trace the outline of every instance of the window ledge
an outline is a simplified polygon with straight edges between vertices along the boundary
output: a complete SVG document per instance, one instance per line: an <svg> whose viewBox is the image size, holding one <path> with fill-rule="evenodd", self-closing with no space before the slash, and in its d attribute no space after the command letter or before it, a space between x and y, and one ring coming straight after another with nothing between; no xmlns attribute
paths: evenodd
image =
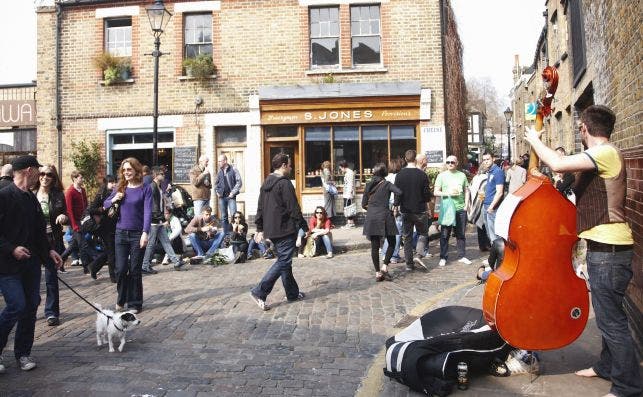
<svg viewBox="0 0 643 397"><path fill-rule="evenodd" d="M367 73L385 73L389 70L384 67L374 66L376 67L345 68L337 69L314 69L305 71L305 75L316 75L339 74L344 74Z"/></svg>
<svg viewBox="0 0 643 397"><path fill-rule="evenodd" d="M130 79L122 80L118 80L113 82L107 85L105 80L101 80L99 81L100 85L105 86L123 85L127 85L135 83L135 79L131 78Z"/></svg>
<svg viewBox="0 0 643 397"><path fill-rule="evenodd" d="M201 78L186 76L179 76L178 79L180 81L192 81L201 80ZM202 80L213 80L217 79L217 75L211 75L207 77Z"/></svg>

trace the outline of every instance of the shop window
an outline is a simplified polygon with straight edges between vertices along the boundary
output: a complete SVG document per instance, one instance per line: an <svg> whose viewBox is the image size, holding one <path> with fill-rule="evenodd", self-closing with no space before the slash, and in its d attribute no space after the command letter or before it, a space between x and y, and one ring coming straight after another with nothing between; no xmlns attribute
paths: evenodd
<svg viewBox="0 0 643 397"><path fill-rule="evenodd" d="M266 138L280 138L293 137L297 137L298 133L297 126L288 126L276 125L274 126L267 126L263 128L265 128Z"/></svg>
<svg viewBox="0 0 643 397"><path fill-rule="evenodd" d="M377 125L375 126L366 126L362 127L362 169L363 173L367 178L371 173L372 169L376 164L381 162L387 164L389 159L388 154L388 133L386 125Z"/></svg>
<svg viewBox="0 0 643 397"><path fill-rule="evenodd" d="M335 177L339 185L343 183L343 177L340 176L339 168L337 164L342 160L346 160L350 169L355 170L359 169L359 126L341 126L333 128L333 158Z"/></svg>
<svg viewBox="0 0 643 397"><path fill-rule="evenodd" d="M306 187L314 187L321 186L321 164L325 161L331 161L331 127L307 127L305 130L305 152L306 164L305 168L306 182Z"/></svg>
<svg viewBox="0 0 643 397"><path fill-rule="evenodd" d="M311 68L334 66L339 65L339 37L340 33L339 24L339 7L323 7L321 8L310 8L309 12L310 30L310 48Z"/></svg>
<svg viewBox="0 0 643 397"><path fill-rule="evenodd" d="M391 125L390 130L391 135L390 148L391 152L390 159L399 158L403 159L406 151L411 148L415 148L416 144L416 130L415 126L403 125Z"/></svg>
<svg viewBox="0 0 643 397"><path fill-rule="evenodd" d="M184 58L193 58L203 54L206 55L212 55L213 51L212 42L212 13L206 13L204 14L186 14L184 17Z"/></svg>
<svg viewBox="0 0 643 397"><path fill-rule="evenodd" d="M247 139L246 136L246 126L222 126L220 127L216 127L215 131L216 141L217 145L236 145L245 144Z"/></svg>
<svg viewBox="0 0 643 397"><path fill-rule="evenodd" d="M119 57L129 57L132 53L132 23L131 18L120 18L116 19L105 19L105 50L112 55Z"/></svg>
<svg viewBox="0 0 643 397"><path fill-rule="evenodd" d="M0 152L21 153L27 154L28 153L35 153L37 148L36 141L36 130L10 130L0 132Z"/></svg>
<svg viewBox="0 0 643 397"><path fill-rule="evenodd" d="M351 7L351 26L352 48L352 59L353 65L369 65L381 63L381 40L380 17L380 5L360 5Z"/></svg>

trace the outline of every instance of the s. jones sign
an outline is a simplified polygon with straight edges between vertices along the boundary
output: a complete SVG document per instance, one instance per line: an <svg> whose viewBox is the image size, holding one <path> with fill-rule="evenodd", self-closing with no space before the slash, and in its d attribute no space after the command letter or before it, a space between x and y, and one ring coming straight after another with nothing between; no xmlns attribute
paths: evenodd
<svg viewBox="0 0 643 397"><path fill-rule="evenodd" d="M299 124L327 122L349 122L372 121L411 120L417 120L419 117L419 107L415 108L388 108L384 109L380 108L327 110L296 110L274 111L262 112L261 119L262 124Z"/></svg>
<svg viewBox="0 0 643 397"><path fill-rule="evenodd" d="M27 126L31 126L36 125L36 106L35 101L0 101L0 127Z"/></svg>

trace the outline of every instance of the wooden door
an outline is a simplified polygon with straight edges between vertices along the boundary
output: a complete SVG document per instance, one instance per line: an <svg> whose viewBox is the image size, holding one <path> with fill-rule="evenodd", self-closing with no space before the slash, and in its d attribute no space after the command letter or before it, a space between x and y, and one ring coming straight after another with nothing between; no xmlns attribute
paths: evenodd
<svg viewBox="0 0 643 397"><path fill-rule="evenodd" d="M298 199L301 204L301 199L300 195L301 189L300 183L301 179L300 175L301 169L300 158L298 148L298 142L294 141L285 141L280 142L265 142L264 161L264 178L272 172L271 159L277 154L282 152L286 154L290 157L292 165L292 170L290 176L291 182L295 188Z"/></svg>
<svg viewBox="0 0 643 397"><path fill-rule="evenodd" d="M245 207L245 189L247 181L245 177L246 176L245 169L245 147L236 146L232 147L217 147L216 154L217 161L220 155L226 155L229 164L234 168L238 170L242 181L242 185L236 201L237 203L237 210L243 212L241 213L246 214Z"/></svg>

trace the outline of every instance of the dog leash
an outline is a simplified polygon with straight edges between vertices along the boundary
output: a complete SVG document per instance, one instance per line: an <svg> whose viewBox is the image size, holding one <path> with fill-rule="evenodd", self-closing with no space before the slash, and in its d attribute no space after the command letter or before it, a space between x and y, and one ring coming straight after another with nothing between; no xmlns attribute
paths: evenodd
<svg viewBox="0 0 643 397"><path fill-rule="evenodd" d="M80 298L89 305L96 311L101 314L108 318L108 323L110 319L114 324L114 326L118 331L123 332L116 324L112 316L108 315L99 309L93 304L86 299L81 295L73 288L58 275L57 274L57 279L61 282L69 289Z"/></svg>

